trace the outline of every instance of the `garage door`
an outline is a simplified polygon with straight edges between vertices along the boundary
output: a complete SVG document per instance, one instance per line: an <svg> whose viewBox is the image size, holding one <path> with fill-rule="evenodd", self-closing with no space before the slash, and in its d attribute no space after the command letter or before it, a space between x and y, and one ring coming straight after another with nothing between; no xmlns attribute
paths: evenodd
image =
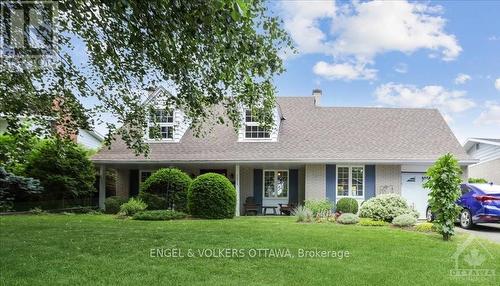
<svg viewBox="0 0 500 286"><path fill-rule="evenodd" d="M419 218L425 218L425 215L428 204L428 198L429 190L424 188L423 188L422 184L426 179L425 173L402 173L402 197L406 199L409 205L414 207L419 213Z"/></svg>

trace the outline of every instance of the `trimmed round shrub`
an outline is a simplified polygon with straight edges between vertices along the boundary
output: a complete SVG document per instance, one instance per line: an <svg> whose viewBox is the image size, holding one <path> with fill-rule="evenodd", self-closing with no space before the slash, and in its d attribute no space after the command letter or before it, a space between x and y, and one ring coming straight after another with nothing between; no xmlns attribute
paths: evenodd
<svg viewBox="0 0 500 286"><path fill-rule="evenodd" d="M418 216L418 212L412 208L408 206L406 200L400 196L395 194L386 194L371 198L363 203L360 209L360 216L366 218L371 218L375 220L381 220L385 221L390 222L396 217L403 214L409 214L417 218Z"/></svg>
<svg viewBox="0 0 500 286"><path fill-rule="evenodd" d="M337 212L346 213L351 213L356 214L358 211L358 203L356 199L352 198L342 198L337 202L337 206L336 210Z"/></svg>
<svg viewBox="0 0 500 286"><path fill-rule="evenodd" d="M119 212L120 210L121 205L127 202L127 198L122 197L118 196L111 196L107 198L106 198L104 203L105 205L105 213L111 214L115 214Z"/></svg>
<svg viewBox="0 0 500 286"><path fill-rule="evenodd" d="M137 213L133 215L133 219L136 220L150 220L154 221L163 220L170 220L183 219L187 217L185 213L172 210L151 210L147 211L142 211Z"/></svg>
<svg viewBox="0 0 500 286"><path fill-rule="evenodd" d="M235 216L236 198L236 190L230 181L223 175L212 173L207 173L197 177L190 185L188 193L188 207L190 214L195 217L213 219L231 218Z"/></svg>
<svg viewBox="0 0 500 286"><path fill-rule="evenodd" d="M343 213L337 218L337 222L341 224L355 224L359 222L359 218L356 214L350 213Z"/></svg>
<svg viewBox="0 0 500 286"><path fill-rule="evenodd" d="M141 211L143 211L147 208L147 204L145 203L140 199L131 198L129 201L121 205L120 209L120 213L127 216L132 216L137 213Z"/></svg>
<svg viewBox="0 0 500 286"><path fill-rule="evenodd" d="M148 209L173 209L179 211L187 211L187 192L192 180L186 173L176 168L162 168L151 175L145 182L141 184L141 193L143 193L140 197L148 204ZM153 196L145 195L144 193L155 195Z"/></svg>
<svg viewBox="0 0 500 286"><path fill-rule="evenodd" d="M392 224L401 227L409 227L415 225L417 222L417 220L413 215L409 214L403 214L398 216L393 219Z"/></svg>

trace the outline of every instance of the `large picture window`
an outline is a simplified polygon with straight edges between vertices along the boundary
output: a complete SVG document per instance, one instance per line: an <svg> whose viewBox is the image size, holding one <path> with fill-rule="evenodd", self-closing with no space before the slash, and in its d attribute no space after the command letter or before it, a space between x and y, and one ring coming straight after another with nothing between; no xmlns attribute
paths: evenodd
<svg viewBox="0 0 500 286"><path fill-rule="evenodd" d="M364 197L364 166L337 166L337 197Z"/></svg>
<svg viewBox="0 0 500 286"><path fill-rule="evenodd" d="M174 135L174 112L171 110L161 109L157 109L152 112L149 119L148 124L148 138L153 139L168 140L173 139Z"/></svg>
<svg viewBox="0 0 500 286"><path fill-rule="evenodd" d="M279 199L280 198L287 198L288 196L289 185L288 178L289 178L288 174L288 170L264 170L264 197L272 199L275 198Z"/></svg>
<svg viewBox="0 0 500 286"><path fill-rule="evenodd" d="M245 113L245 138L248 139L259 139L270 138L270 134L269 130L265 128L260 126L260 124L256 118L252 113L251 110L246 110Z"/></svg>

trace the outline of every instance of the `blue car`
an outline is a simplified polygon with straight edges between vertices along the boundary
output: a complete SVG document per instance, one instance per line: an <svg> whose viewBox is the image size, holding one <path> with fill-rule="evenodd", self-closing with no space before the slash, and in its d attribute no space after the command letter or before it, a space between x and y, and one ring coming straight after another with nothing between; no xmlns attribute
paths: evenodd
<svg viewBox="0 0 500 286"><path fill-rule="evenodd" d="M461 185L461 189L462 193L461 197L457 200L457 204L462 208L458 221L461 227L466 229L470 229L477 223L500 223L500 185L486 184L471 184L467 183ZM430 222L434 216L429 207L427 210L427 218Z"/></svg>

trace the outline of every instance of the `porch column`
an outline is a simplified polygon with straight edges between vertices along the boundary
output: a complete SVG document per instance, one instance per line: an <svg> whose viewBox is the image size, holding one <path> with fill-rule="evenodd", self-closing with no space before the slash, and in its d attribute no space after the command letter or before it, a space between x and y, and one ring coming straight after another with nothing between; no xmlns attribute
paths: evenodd
<svg viewBox="0 0 500 286"><path fill-rule="evenodd" d="M238 163L235 167L235 179L236 197L236 207L235 214L236 216L240 216L240 166Z"/></svg>
<svg viewBox="0 0 500 286"><path fill-rule="evenodd" d="M104 200L105 202L106 186L106 169L105 165L101 165L100 167L100 171L99 190L99 208L103 210L105 209Z"/></svg>

